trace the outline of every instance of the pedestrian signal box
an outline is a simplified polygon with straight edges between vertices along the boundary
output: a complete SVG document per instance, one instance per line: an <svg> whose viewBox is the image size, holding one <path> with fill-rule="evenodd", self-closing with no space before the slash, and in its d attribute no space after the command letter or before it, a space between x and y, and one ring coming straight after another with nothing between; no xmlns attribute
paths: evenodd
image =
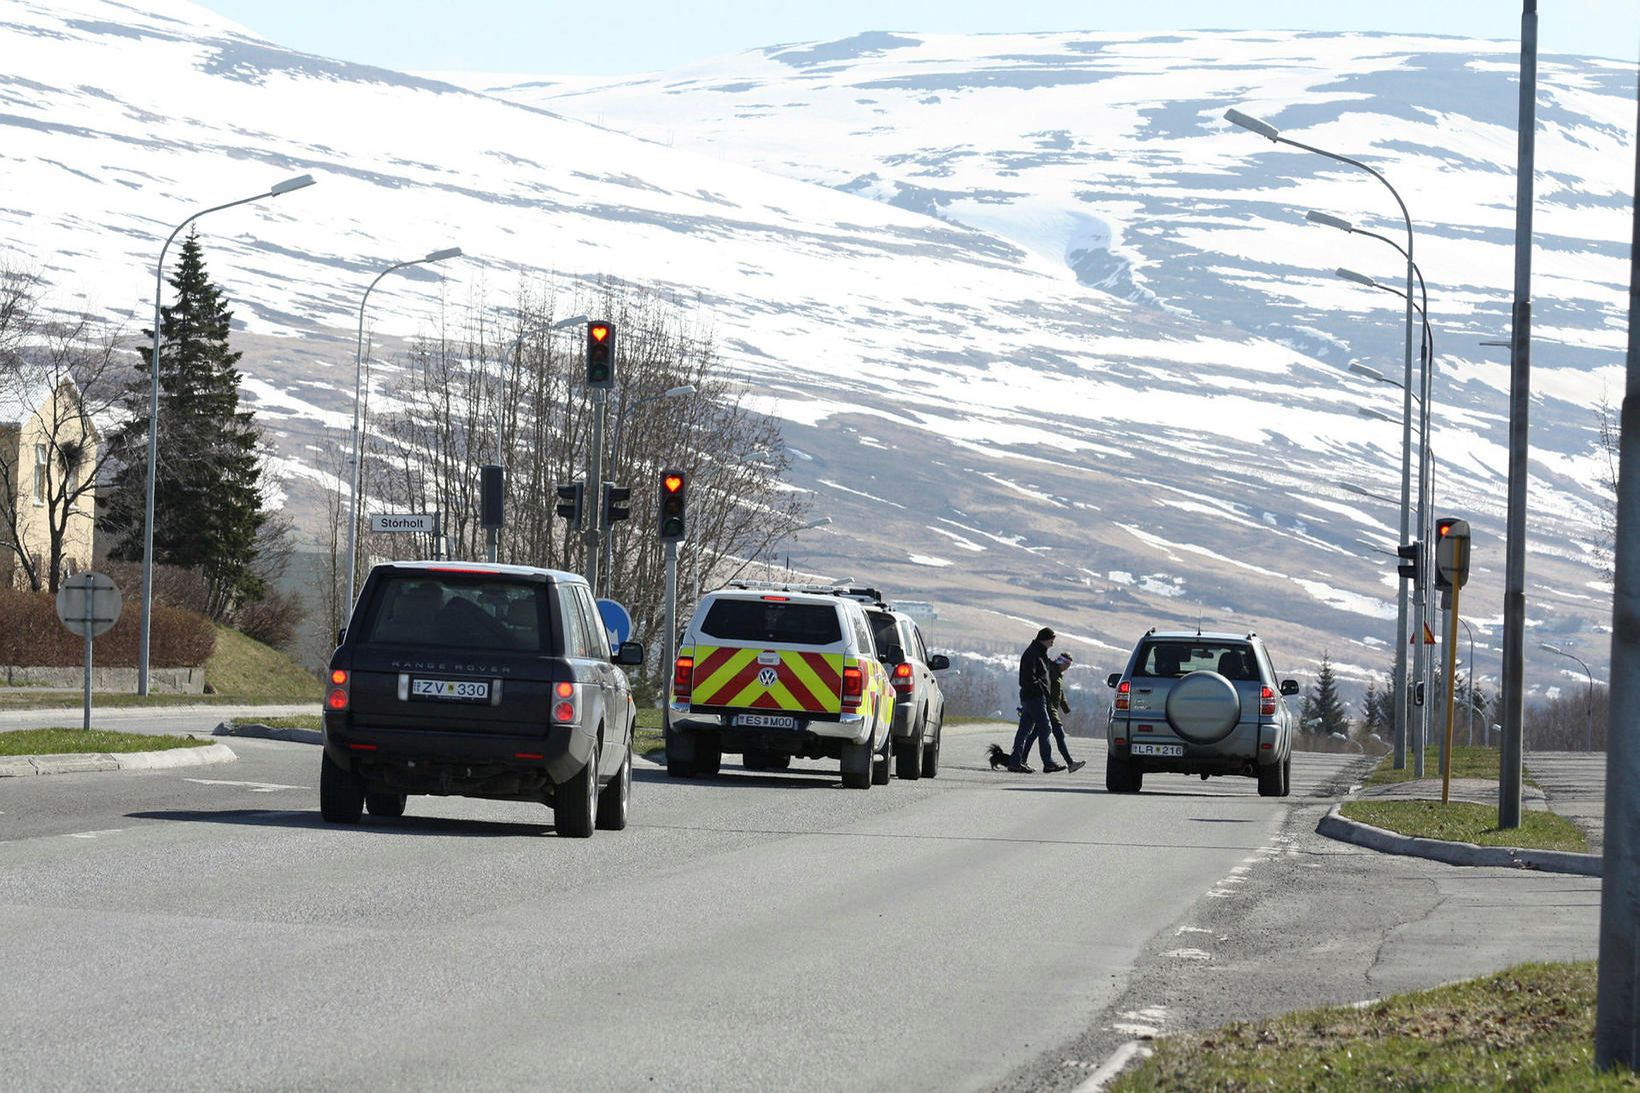
<svg viewBox="0 0 1640 1093"><path fill-rule="evenodd" d="M1438 580L1438 587L1462 587L1466 583L1469 569L1471 538L1470 528L1466 520L1452 517L1437 518L1435 526L1436 538L1434 563Z"/></svg>
<svg viewBox="0 0 1640 1093"><path fill-rule="evenodd" d="M571 530L580 530L583 522L585 484L581 481L568 484L561 484L556 487L557 502L555 510L557 514L567 520Z"/></svg>
<svg viewBox="0 0 1640 1093"><path fill-rule="evenodd" d="M1421 542L1414 541L1397 547L1397 554L1400 559L1398 566L1398 575L1402 578L1417 584L1421 581L1420 566Z"/></svg>

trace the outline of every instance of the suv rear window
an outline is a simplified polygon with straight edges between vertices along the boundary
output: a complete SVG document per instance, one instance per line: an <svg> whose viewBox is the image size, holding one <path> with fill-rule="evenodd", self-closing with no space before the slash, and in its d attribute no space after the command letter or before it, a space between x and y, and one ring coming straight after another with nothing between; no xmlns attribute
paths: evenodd
<svg viewBox="0 0 1640 1093"><path fill-rule="evenodd" d="M366 642L539 653L547 650L550 628L547 587L544 583L488 578L465 578L441 575L404 574L388 577L379 588L365 632Z"/></svg>
<svg viewBox="0 0 1640 1093"><path fill-rule="evenodd" d="M901 649L902 655L910 655L912 651L904 648L901 639L896 620L892 615L878 612L867 612L868 617L873 633L876 649L879 654L886 654L891 647Z"/></svg>
<svg viewBox="0 0 1640 1093"><path fill-rule="evenodd" d="M1252 648L1244 643L1159 641L1149 643L1141 650L1131 675L1158 678L1175 678L1191 672L1204 670L1217 672L1232 681L1256 681L1260 678Z"/></svg>
<svg viewBox="0 0 1640 1093"><path fill-rule="evenodd" d="M837 609L833 605L757 599L718 598L712 603L701 625L703 634L722 640L790 645L830 645L842 641L842 632Z"/></svg>

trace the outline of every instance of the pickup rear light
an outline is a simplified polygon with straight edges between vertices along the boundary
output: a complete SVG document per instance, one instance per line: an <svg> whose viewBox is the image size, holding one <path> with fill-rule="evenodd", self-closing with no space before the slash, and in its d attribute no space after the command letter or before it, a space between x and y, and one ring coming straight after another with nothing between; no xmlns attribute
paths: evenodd
<svg viewBox="0 0 1640 1093"><path fill-rule="evenodd" d="M349 693L348 689L349 673L344 670L337 669L330 672L330 680L332 687L326 698L326 705L331 710L340 712L347 709L349 704Z"/></svg>
<svg viewBox="0 0 1640 1093"><path fill-rule="evenodd" d="M1114 708L1119 711L1127 711L1130 707L1131 682L1123 680L1118 686L1114 702Z"/></svg>
<svg viewBox="0 0 1640 1093"><path fill-rule="evenodd" d="M692 693L692 677L694 661L693 656L679 655L675 662L673 681L674 700L686 703L690 698Z"/></svg>
<svg viewBox="0 0 1640 1093"><path fill-rule="evenodd" d="M863 671L859 666L855 665L844 666L842 671L841 688L841 704L844 709L857 709L861 703L863 696Z"/></svg>
<svg viewBox="0 0 1640 1093"><path fill-rule="evenodd" d="M913 694L914 686L913 670L910 663L902 663L895 666L891 678L892 684L898 695L908 697Z"/></svg>
<svg viewBox="0 0 1640 1093"><path fill-rule="evenodd" d="M1270 687L1266 686L1261 688L1260 711L1260 716L1273 716L1276 712L1277 697Z"/></svg>

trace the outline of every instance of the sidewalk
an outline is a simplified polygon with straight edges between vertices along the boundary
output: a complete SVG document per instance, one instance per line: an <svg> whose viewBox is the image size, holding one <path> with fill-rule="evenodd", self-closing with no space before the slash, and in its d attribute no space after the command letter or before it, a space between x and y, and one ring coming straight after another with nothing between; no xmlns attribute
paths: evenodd
<svg viewBox="0 0 1640 1093"><path fill-rule="evenodd" d="M1588 854L1518 848L1490 847L1405 836L1344 817L1335 805L1317 828L1323 835L1384 852L1404 854L1472 866L1509 866L1599 876L1603 848L1606 756L1602 753L1566 752L1531 752L1524 763L1539 787L1522 785L1521 808L1553 811L1576 825L1591 845ZM1441 800L1442 780L1438 777L1357 788L1345 800ZM1450 781L1449 800L1498 806L1499 783L1488 779L1456 778Z"/></svg>

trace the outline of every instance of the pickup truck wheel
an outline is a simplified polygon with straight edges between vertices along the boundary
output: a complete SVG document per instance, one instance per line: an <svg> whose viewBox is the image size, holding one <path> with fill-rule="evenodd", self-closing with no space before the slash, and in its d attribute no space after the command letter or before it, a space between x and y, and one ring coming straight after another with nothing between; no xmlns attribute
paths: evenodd
<svg viewBox="0 0 1640 1093"><path fill-rule="evenodd" d="M843 743L841 750L841 773L842 783L845 788L858 789L870 789L872 782L873 754L868 744Z"/></svg>
<svg viewBox="0 0 1640 1093"><path fill-rule="evenodd" d="M940 750L943 724L936 724L932 741L924 746L921 775L926 778L935 778L938 773Z"/></svg>
<svg viewBox="0 0 1640 1093"><path fill-rule="evenodd" d="M699 775L714 776L720 772L722 757L721 740L716 731L695 734L695 749L694 772Z"/></svg>
<svg viewBox="0 0 1640 1093"><path fill-rule="evenodd" d="M1113 755L1107 755L1106 784L1107 791L1113 793L1137 793L1142 789L1143 772L1135 768L1130 759L1123 759Z"/></svg>
<svg viewBox="0 0 1640 1093"><path fill-rule="evenodd" d="M592 836L599 795L597 783L598 751L596 745L586 764L567 781L559 784L556 788L554 811L556 833L561 837L586 838Z"/></svg>
<svg viewBox="0 0 1640 1093"><path fill-rule="evenodd" d="M600 793L597 804L596 827L603 830L624 830L628 822L631 782L632 760L632 750L629 744L620 770L617 775Z"/></svg>
<svg viewBox="0 0 1640 1093"><path fill-rule="evenodd" d="M895 753L896 767L894 776L906 780L916 780L921 776L924 763L925 746L923 741L924 725L920 723L914 727L910 740L903 741Z"/></svg>
<svg viewBox="0 0 1640 1093"><path fill-rule="evenodd" d="M1257 782L1259 795L1265 797L1278 797L1284 795L1283 776L1283 764L1280 762L1258 767Z"/></svg>
<svg viewBox="0 0 1640 1093"><path fill-rule="evenodd" d="M405 811L407 800L407 794L390 792L368 792L364 793L364 803L370 815L385 818L395 818L402 817Z"/></svg>
<svg viewBox="0 0 1640 1093"><path fill-rule="evenodd" d="M320 808L323 819L330 823L353 824L360 820L364 804L364 794L362 788L353 775L334 763L328 754L323 754L321 759Z"/></svg>
<svg viewBox="0 0 1640 1093"><path fill-rule="evenodd" d="M666 767L668 776L674 778L687 778L695 775L693 740L685 738L684 734L667 729L664 733Z"/></svg>
<svg viewBox="0 0 1640 1093"><path fill-rule="evenodd" d="M889 783L892 771L892 736L891 731L886 737L880 750L874 754L871 769L871 781L873 785L885 785Z"/></svg>

